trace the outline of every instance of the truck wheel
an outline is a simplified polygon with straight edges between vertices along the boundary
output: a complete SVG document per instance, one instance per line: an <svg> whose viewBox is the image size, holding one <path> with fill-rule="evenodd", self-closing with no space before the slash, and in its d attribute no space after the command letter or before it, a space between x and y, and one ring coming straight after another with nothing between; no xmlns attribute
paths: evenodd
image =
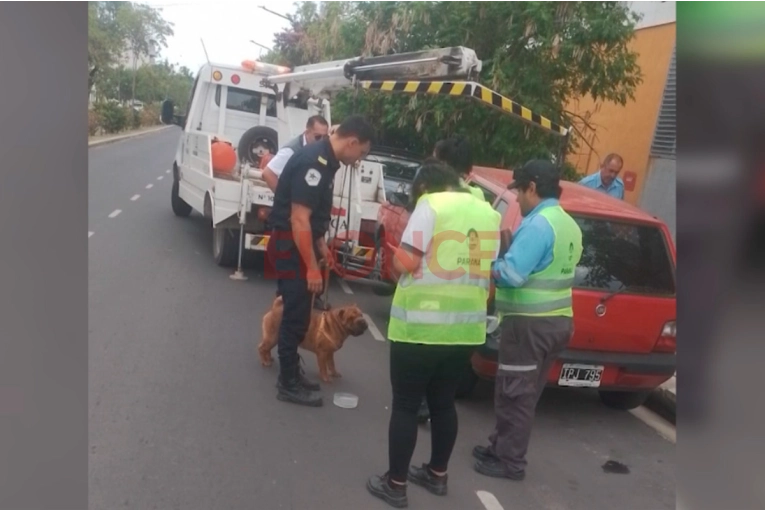
<svg viewBox="0 0 765 510"><path fill-rule="evenodd" d="M179 181L176 179L174 179L171 192L171 203L172 209L175 215L181 217L188 217L192 211L192 207L183 200L179 195Z"/></svg>
<svg viewBox="0 0 765 510"><path fill-rule="evenodd" d="M469 398L472 394L478 381L478 377L475 373L471 366L468 366L459 383L455 396L458 399L462 399Z"/></svg>
<svg viewBox="0 0 765 510"><path fill-rule="evenodd" d="M627 411L641 406L647 399L651 392L636 392L608 391L604 390L599 392L600 399L606 406L614 409Z"/></svg>
<svg viewBox="0 0 765 510"><path fill-rule="evenodd" d="M237 152L239 160L249 163L253 168L259 168L261 159L264 156L268 153L275 154L278 150L278 134L274 129L264 126L257 126L250 129L243 134L238 145Z"/></svg>
<svg viewBox="0 0 765 510"><path fill-rule="evenodd" d="M239 240L237 231L232 229L217 227L213 227L213 255L217 265L223 267L233 267L237 265L238 261Z"/></svg>
<svg viewBox="0 0 765 510"><path fill-rule="evenodd" d="M375 261L374 270L377 278L380 283L384 283L387 285L376 285L372 287L372 290L375 295L388 297L394 294L396 288L394 284L391 284L385 281L385 251L383 248L382 235L378 235L375 240Z"/></svg>

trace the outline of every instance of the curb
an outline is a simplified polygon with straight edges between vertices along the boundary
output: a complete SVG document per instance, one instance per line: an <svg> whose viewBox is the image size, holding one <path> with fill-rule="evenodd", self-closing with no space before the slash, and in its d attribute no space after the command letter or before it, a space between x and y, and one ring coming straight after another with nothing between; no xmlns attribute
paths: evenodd
<svg viewBox="0 0 765 510"><path fill-rule="evenodd" d="M652 392L644 404L644 406L657 414L674 425L676 425L676 379L674 377Z"/></svg>
<svg viewBox="0 0 765 510"><path fill-rule="evenodd" d="M174 126L160 126L160 127L153 129L119 135L99 140L89 141L88 144L88 148L90 148L108 144L117 142L150 134L156 133L163 130L170 128Z"/></svg>

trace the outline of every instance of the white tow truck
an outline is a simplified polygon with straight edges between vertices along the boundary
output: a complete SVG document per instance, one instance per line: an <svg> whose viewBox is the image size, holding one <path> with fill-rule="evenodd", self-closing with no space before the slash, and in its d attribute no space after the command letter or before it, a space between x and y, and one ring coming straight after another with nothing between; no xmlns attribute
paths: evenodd
<svg viewBox="0 0 765 510"><path fill-rule="evenodd" d="M376 57L361 57L296 67L291 69L259 62L245 61L240 66L207 64L202 67L195 80L187 115L175 116L173 103L166 100L162 107L162 123L179 125L183 130L173 165L172 209L177 216L186 217L194 210L210 221L213 228L213 254L217 264L224 266L240 265L243 250L265 251L268 239L265 223L273 203L273 194L263 180L259 167L263 156L276 153L279 147L302 133L309 116L320 114L331 124L330 102L334 93L351 88L363 89L365 84L389 80L413 80L424 85L433 79L470 79L481 71L481 63L474 51L463 46ZM371 155L354 167L342 166L335 176L332 219L327 241L335 247L341 238L343 252L362 261L371 259L374 250L360 246L359 233L374 228L379 207L386 199L384 176L386 165L393 155L373 150ZM234 172L220 173L213 170L211 146L214 139L230 143L235 148L238 161ZM382 92L401 92L384 86L377 89ZM410 159L401 159L403 166L417 164Z"/></svg>

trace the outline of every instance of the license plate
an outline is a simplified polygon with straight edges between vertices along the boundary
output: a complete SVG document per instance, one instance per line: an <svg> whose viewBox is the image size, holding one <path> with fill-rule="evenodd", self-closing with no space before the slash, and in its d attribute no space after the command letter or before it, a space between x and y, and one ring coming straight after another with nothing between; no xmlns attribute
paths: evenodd
<svg viewBox="0 0 765 510"><path fill-rule="evenodd" d="M245 249L249 250L262 251L266 251L268 242L269 240L269 236L246 234L245 237Z"/></svg>
<svg viewBox="0 0 765 510"><path fill-rule="evenodd" d="M559 386L580 387L599 387L601 382L602 375L604 368L603 366L576 364L563 364L560 374L558 384Z"/></svg>

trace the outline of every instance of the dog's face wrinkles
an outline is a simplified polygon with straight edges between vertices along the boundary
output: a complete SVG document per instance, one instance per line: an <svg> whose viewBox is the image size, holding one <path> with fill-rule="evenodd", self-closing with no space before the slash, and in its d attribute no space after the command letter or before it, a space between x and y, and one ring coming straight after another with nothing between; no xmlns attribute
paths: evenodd
<svg viewBox="0 0 765 510"><path fill-rule="evenodd" d="M347 328L351 335L356 337L360 336L366 332L368 328L367 322L364 318L363 314L359 308L355 305L351 305L343 308L338 313L338 317L341 323Z"/></svg>

